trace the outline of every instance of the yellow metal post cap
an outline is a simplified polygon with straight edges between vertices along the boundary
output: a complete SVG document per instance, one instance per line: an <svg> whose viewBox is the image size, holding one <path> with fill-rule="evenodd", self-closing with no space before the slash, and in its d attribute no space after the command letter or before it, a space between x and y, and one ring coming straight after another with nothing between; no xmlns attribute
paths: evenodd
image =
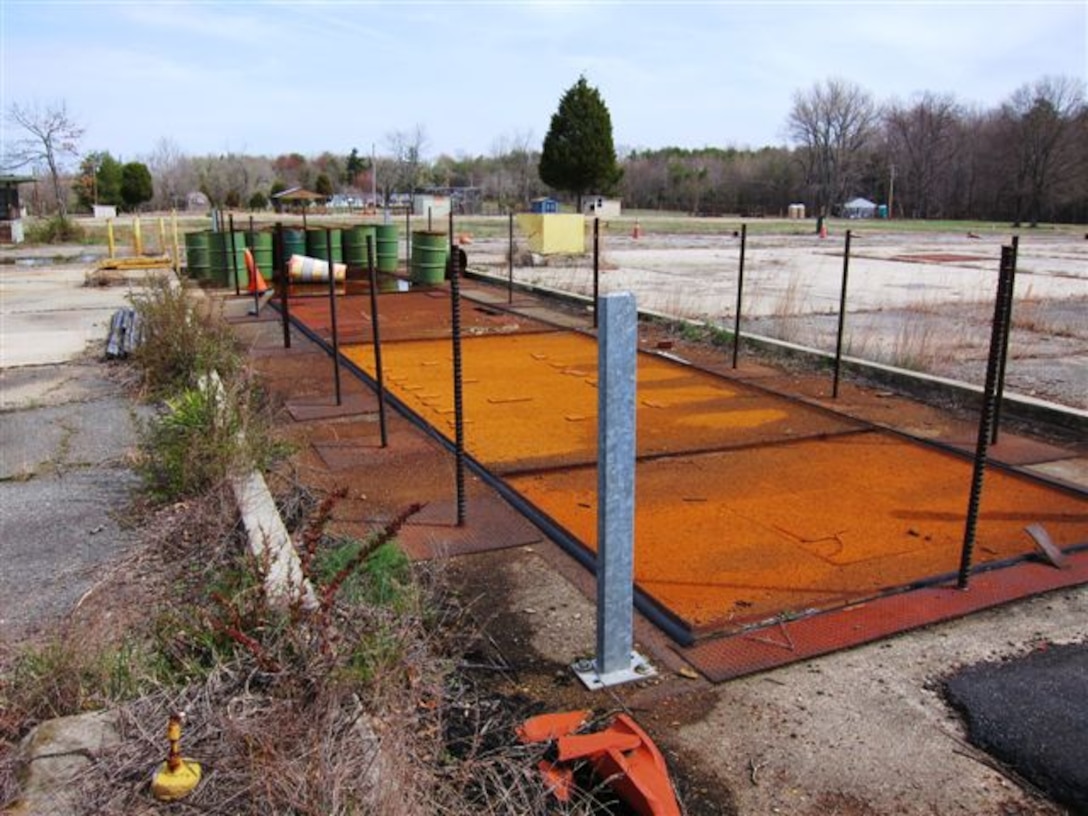
<svg viewBox="0 0 1088 816"><path fill-rule="evenodd" d="M155 798L161 801L168 802L180 799L192 792L199 783L201 776L201 767L199 763L185 759L179 763L176 769L171 769L168 762L164 762L154 776L151 785L151 791Z"/></svg>

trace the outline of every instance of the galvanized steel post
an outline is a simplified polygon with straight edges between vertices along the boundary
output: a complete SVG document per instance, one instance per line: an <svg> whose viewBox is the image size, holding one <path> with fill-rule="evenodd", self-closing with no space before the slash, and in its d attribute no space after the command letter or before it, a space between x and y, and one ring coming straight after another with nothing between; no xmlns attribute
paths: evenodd
<svg viewBox="0 0 1088 816"><path fill-rule="evenodd" d="M633 561L635 477L637 316L634 296L630 293L613 293L596 301L601 313L598 359L598 513L597 528L598 550L597 588L597 671L605 674L630 668L633 643Z"/></svg>

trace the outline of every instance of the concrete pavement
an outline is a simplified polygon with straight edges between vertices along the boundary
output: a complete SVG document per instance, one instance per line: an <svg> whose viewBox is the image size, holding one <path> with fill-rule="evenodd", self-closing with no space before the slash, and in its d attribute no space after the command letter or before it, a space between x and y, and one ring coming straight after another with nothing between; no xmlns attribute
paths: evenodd
<svg viewBox="0 0 1088 816"><path fill-rule="evenodd" d="M94 573L122 553L134 536L117 521L137 481L128 463L136 444L138 412L102 360L109 321L115 310L126 305L139 280L110 286L85 286L100 249L14 248L0 249L0 641L60 619L93 583Z"/></svg>

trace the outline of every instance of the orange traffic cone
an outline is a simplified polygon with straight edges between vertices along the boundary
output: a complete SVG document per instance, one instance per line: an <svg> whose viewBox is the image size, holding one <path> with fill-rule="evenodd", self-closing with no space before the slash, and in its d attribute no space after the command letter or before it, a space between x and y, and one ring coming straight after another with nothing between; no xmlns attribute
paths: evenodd
<svg viewBox="0 0 1088 816"><path fill-rule="evenodd" d="M269 288L261 273L249 248L244 249L245 262L249 278L248 293L259 295L267 291Z"/></svg>
<svg viewBox="0 0 1088 816"><path fill-rule="evenodd" d="M639 239L642 235L642 230L639 222L637 218L632 232L632 239Z"/></svg>

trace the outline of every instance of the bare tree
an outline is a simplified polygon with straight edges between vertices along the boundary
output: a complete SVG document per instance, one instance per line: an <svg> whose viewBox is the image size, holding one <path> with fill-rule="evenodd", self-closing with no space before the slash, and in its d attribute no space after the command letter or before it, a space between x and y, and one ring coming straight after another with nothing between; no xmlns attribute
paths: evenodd
<svg viewBox="0 0 1088 816"><path fill-rule="evenodd" d="M408 194L410 201L414 201L415 188L420 185L423 166L423 156L428 144L425 127L417 124L413 131L393 131L387 135L386 141L392 155L393 164L393 177L391 186ZM388 200L389 186L388 182L386 186Z"/></svg>
<svg viewBox="0 0 1088 816"><path fill-rule="evenodd" d="M932 218L943 213L942 182L951 178L951 170L955 152L960 143L956 137L962 112L951 96L925 92L909 107L894 103L885 111L884 120L888 144L889 173L900 182L896 188L902 212L913 218Z"/></svg>
<svg viewBox="0 0 1088 816"><path fill-rule="evenodd" d="M178 145L168 137L162 137L158 141L152 154L147 158L146 163L152 172L156 193L154 201L156 206L163 209L177 208L181 207L188 193L196 189L198 184L191 160L182 153Z"/></svg>
<svg viewBox="0 0 1088 816"><path fill-rule="evenodd" d="M492 164L494 171L491 175L494 194L501 209L507 209L519 204L528 205L537 183L539 156L533 149L534 139L531 129L501 136L494 141L491 151Z"/></svg>
<svg viewBox="0 0 1088 816"><path fill-rule="evenodd" d="M1012 166L1015 176L1015 223L1018 227L1026 215L1034 228L1058 192L1057 187L1061 178L1075 161L1077 149L1085 149L1074 137L1076 123L1084 114L1085 100L1084 81L1070 77L1050 76L1020 87L1002 107L1002 120L1008 131L1008 145L1012 153Z"/></svg>
<svg viewBox="0 0 1088 816"><path fill-rule="evenodd" d="M823 217L830 214L831 205L847 196L859 172L863 151L869 144L878 115L878 110L870 94L857 86L840 79L828 79L805 92L797 92L787 122L788 133L800 146L806 174L814 195L817 215Z"/></svg>
<svg viewBox="0 0 1088 816"><path fill-rule="evenodd" d="M41 107L37 102L30 105L11 104L7 113L8 121L26 131L28 135L11 144L9 155L12 169L28 166L38 169L44 165L50 176L59 211L62 216L67 214L66 197L61 195L60 170L65 157L78 157L79 141L86 130L68 114L64 100Z"/></svg>

